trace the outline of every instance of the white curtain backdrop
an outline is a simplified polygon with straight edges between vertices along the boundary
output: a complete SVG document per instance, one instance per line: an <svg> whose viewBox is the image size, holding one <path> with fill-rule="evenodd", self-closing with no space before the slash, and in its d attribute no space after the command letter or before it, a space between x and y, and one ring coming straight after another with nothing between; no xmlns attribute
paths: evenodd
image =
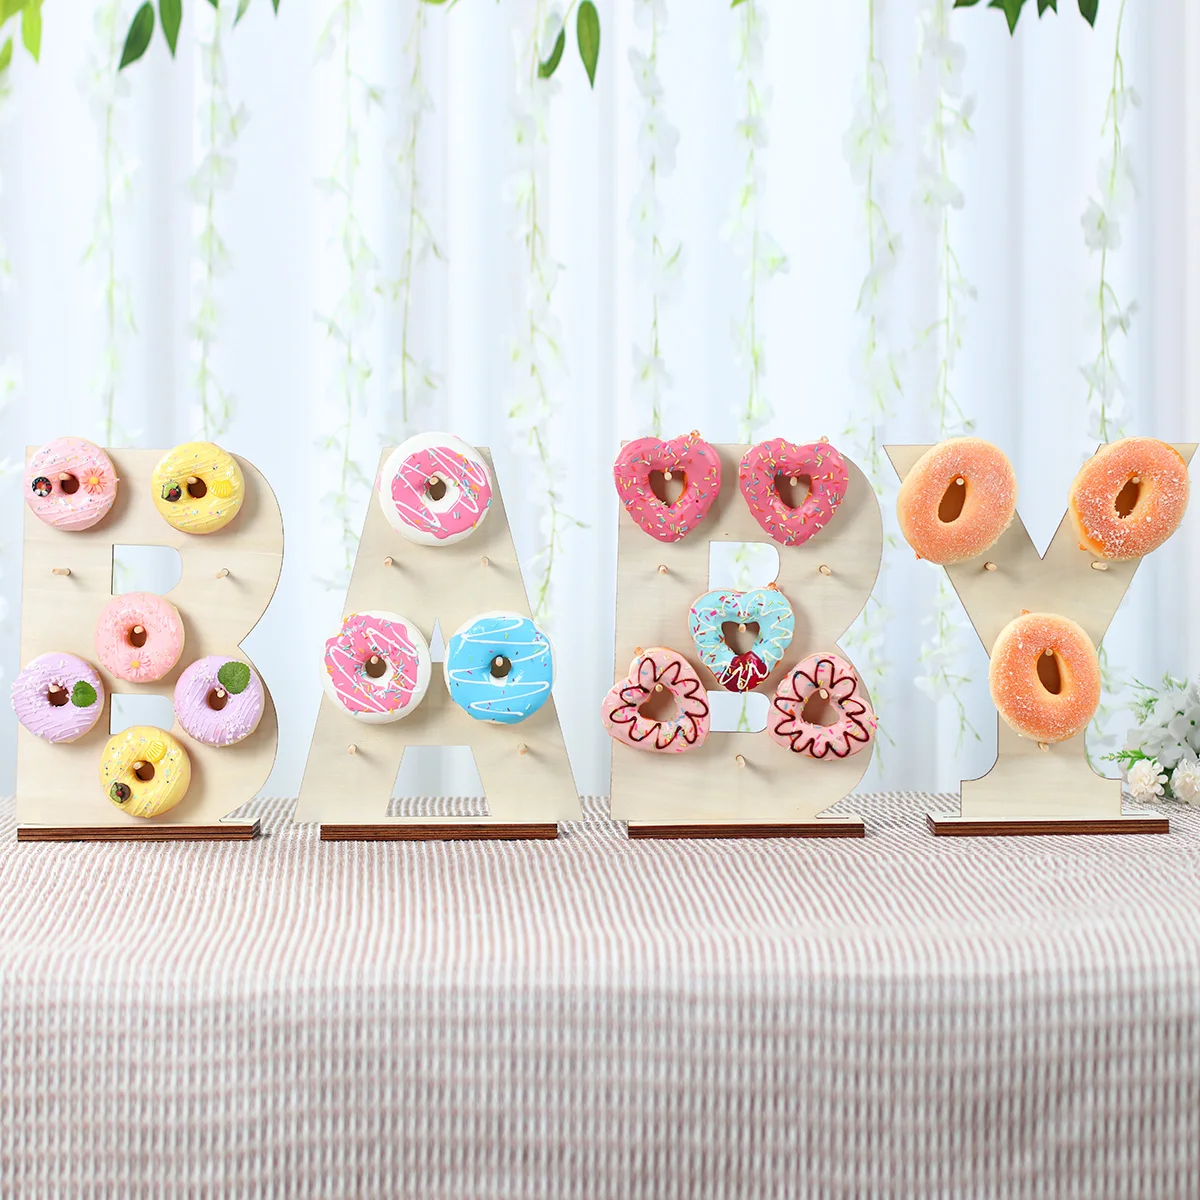
<svg viewBox="0 0 1200 1200"><path fill-rule="evenodd" d="M229 397L230 417L216 440L253 460L273 483L284 512L288 554L277 598L246 644L279 704L281 744L270 792L296 794L319 701L320 648L341 614L345 523L357 529L369 497L346 463L372 477L380 447L402 433L401 346L410 348L408 428L444 428L492 449L520 550L531 559L543 543L545 475L508 410L523 397L511 345L528 327L530 254L519 238L532 169L552 291L533 311L561 348L561 363L546 365L552 412L542 423L569 527L555 558L548 620L561 658L556 696L581 791L606 793L610 750L596 713L611 679L617 503L609 469L620 439L650 430L653 385L634 386L635 346L647 350L657 288L663 431L737 441L754 374L745 331L752 222L762 254L787 256L754 272L754 336L761 351L760 401L774 411L756 433L857 445L872 418L859 358L868 315L855 309L869 261L863 194L843 146L868 69L869 2L599 2L603 43L593 92L570 40L548 96L528 95L529 35L543 3L473 0L416 11L414 1L353 5L347 45L343 4L257 0L235 30L226 10L214 57L212 8L189 0L175 63L157 33L148 55L110 84L134 3L47 4L41 64L16 53L0 128L0 230L12 267L0 304L0 378L12 390L0 420L4 457L63 433L103 440L109 378L119 442L165 447L202 433L201 360ZM1031 3L1011 41L1000 14L979 8L949 14L974 134L950 145L946 167L962 194L948 227L966 281L952 387L966 415L1016 461L1024 520L1043 547L1060 520L1072 474L1095 445L1082 367L1097 357L1099 254L1088 250L1081 221L1112 138L1101 133L1112 72L1118 0L1102 0L1095 31L1065 2L1040 23ZM1124 310L1136 300L1127 335L1112 338L1132 430L1174 440L1200 437L1195 297L1200 139L1196 126L1198 21L1181 0L1129 4L1120 38L1127 80L1141 100L1122 115L1121 135L1137 184L1105 270ZM920 17L932 4L875 0L875 53L887 70L895 150L881 157L872 183L901 250L877 312L880 335L900 378L880 440L935 440L939 336L920 336L944 315L940 232L919 204L938 77L918 66ZM988 767L996 744L984 653L968 625L959 633L962 710L980 737L959 738L958 707L915 686L940 577L901 542L886 548L878 705L888 736L864 786L946 789ZM1200 670L1200 516L1193 511L1181 536L1144 565L1106 641L1114 671L1143 678ZM4 676L17 671L21 490L10 482L1 505ZM630 219L654 154L659 242L684 252L659 278L647 270L647 222ZM425 217L440 252L415 254L405 329L405 249ZM658 91L636 81L629 51L649 52L653 30L638 15L655 18ZM514 132L546 103L548 146L521 147ZM761 63L738 58L747 16L766 23ZM645 131L646 89L678 132L673 171L670 130ZM733 220L752 145L758 199ZM0 787L11 787L14 720L0 739ZM406 155L418 107L416 220ZM413 91L413 17L422 17L419 97ZM760 119L741 125L752 88L766 103ZM158 580L132 564L126 587Z"/></svg>

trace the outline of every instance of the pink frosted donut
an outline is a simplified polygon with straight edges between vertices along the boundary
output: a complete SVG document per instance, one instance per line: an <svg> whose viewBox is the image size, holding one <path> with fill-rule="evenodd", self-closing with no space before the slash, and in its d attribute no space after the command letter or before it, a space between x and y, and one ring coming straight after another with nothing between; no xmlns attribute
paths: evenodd
<svg viewBox="0 0 1200 1200"><path fill-rule="evenodd" d="M613 473L617 493L632 519L645 532L662 542L674 542L684 537L703 521L721 490L721 465L717 452L695 430L689 434L666 441L645 437L628 442L620 450L614 462ZM655 471L662 472L668 482L677 475L682 478L683 490L670 505L654 494L649 476Z"/></svg>
<svg viewBox="0 0 1200 1200"><path fill-rule="evenodd" d="M344 712L365 723L387 723L406 717L423 700L431 675L431 662L427 643L417 627L400 615L383 611L366 611L346 616L338 634L326 641L323 684L326 695Z"/></svg>
<svg viewBox="0 0 1200 1200"><path fill-rule="evenodd" d="M1015 473L1006 455L996 446L980 438L955 438L936 444L918 459L901 484L897 499L897 513L901 531L918 557L940 565L954 564L983 554L998 540L1012 522L1016 510L1017 488Z"/></svg>
<svg viewBox="0 0 1200 1200"><path fill-rule="evenodd" d="M845 758L857 753L872 743L877 726L877 720L854 667L835 654L815 654L798 663L780 683L776 691L768 723L768 731L773 739L793 752L819 759L828 757ZM806 704L816 694L821 694L821 698L838 712L838 719L830 725L819 724L805 719Z"/></svg>
<svg viewBox="0 0 1200 1200"><path fill-rule="evenodd" d="M1095 715L1101 699L1101 672L1097 651L1085 630L1075 622L1060 615L1024 612L1001 630L992 649L989 670L989 685L992 698L1001 716L1017 734L1047 744L1063 741L1082 733Z"/></svg>
<svg viewBox="0 0 1200 1200"><path fill-rule="evenodd" d="M92 527L106 516L115 501L118 482L114 465L103 449L84 439L66 437L53 440L40 448L31 458L25 473L25 495L28 506L41 521L65 531L81 531Z"/></svg>
<svg viewBox="0 0 1200 1200"><path fill-rule="evenodd" d="M782 545L801 546L825 527L844 498L848 484L848 471L842 455L826 441L798 446L779 437L753 446L744 453L739 470L739 486L749 510L764 531ZM809 480L808 494L799 506L793 507L784 501L779 488L780 478Z"/></svg>
<svg viewBox="0 0 1200 1200"><path fill-rule="evenodd" d="M1073 481L1069 495L1069 511L1080 538L1080 547L1102 558L1120 561L1142 557L1160 546L1177 530L1185 515L1190 489L1187 463L1172 445L1149 437L1124 438L1101 447L1082 467Z"/></svg>
<svg viewBox="0 0 1200 1200"><path fill-rule="evenodd" d="M179 724L189 736L206 745L220 747L236 744L255 731L264 712L265 696L263 685L257 673L246 662L221 656L206 656L189 665L180 675L174 691L174 710Z"/></svg>
<svg viewBox="0 0 1200 1200"><path fill-rule="evenodd" d="M133 592L115 597L106 604L97 621L94 634L96 651L100 664L118 679L140 683L157 681L169 673L179 660L184 644L184 627L177 609L161 596L147 592Z"/></svg>
<svg viewBox="0 0 1200 1200"><path fill-rule="evenodd" d="M487 462L471 445L448 433L425 433L412 436L390 453L375 484L381 507L390 524L408 540L425 545L449 545L468 537L483 522L489 510L494 489Z"/></svg>
<svg viewBox="0 0 1200 1200"><path fill-rule="evenodd" d="M12 686L12 704L21 725L36 736L53 743L71 742L91 731L104 709L105 690L99 675L87 661L66 652L49 652L36 657L21 670Z"/></svg>
<svg viewBox="0 0 1200 1200"><path fill-rule="evenodd" d="M708 736L711 724L710 710L705 689L697 673L683 656L672 650L660 647L642 651L632 661L628 677L614 684L602 702L601 715L605 728L613 739L639 749L658 752L680 753L702 745ZM673 719L658 719L641 713L640 709L664 689L673 695L678 710Z"/></svg>

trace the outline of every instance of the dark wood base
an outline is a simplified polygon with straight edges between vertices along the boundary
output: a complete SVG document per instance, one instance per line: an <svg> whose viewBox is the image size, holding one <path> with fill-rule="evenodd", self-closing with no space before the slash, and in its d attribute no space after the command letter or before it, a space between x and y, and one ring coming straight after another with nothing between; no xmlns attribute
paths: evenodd
<svg viewBox="0 0 1200 1200"><path fill-rule="evenodd" d="M260 833L260 821L249 822L225 822L208 825L156 825L148 821L144 825L107 827L62 827L23 825L17 826L17 840L21 842L110 841L194 841L202 840L231 841L251 840Z"/></svg>
<svg viewBox="0 0 1200 1200"><path fill-rule="evenodd" d="M1014 836L1082 834L1169 834L1169 818L1158 814L1133 814L1119 817L1103 818L985 820L968 818L949 814L926 813L928 829L936 836Z"/></svg>
<svg viewBox="0 0 1200 1200"><path fill-rule="evenodd" d="M671 824L635 821L628 822L628 834L630 838L650 839L779 838L865 838L865 826L860 818L847 817L796 823L713 823Z"/></svg>
<svg viewBox="0 0 1200 1200"><path fill-rule="evenodd" d="M324 841L418 841L441 840L497 840L554 839L558 837L557 823L530 823L522 824L447 822L414 824L391 823L375 824L321 824L319 837Z"/></svg>

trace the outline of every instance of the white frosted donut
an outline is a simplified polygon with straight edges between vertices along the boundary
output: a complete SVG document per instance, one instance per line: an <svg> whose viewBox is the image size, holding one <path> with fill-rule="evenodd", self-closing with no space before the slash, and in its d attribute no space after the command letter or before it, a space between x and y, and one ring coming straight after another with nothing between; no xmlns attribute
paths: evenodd
<svg viewBox="0 0 1200 1200"><path fill-rule="evenodd" d="M484 521L492 500L493 484L488 464L474 448L450 433L432 432L415 435L396 447L385 461L376 484L380 505L390 524L408 540L425 545L448 545L468 537Z"/></svg>

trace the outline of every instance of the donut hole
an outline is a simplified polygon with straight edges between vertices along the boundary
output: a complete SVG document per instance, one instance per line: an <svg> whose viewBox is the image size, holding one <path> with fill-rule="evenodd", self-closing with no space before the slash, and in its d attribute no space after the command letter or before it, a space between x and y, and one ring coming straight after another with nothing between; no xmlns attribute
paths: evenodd
<svg viewBox="0 0 1200 1200"><path fill-rule="evenodd" d="M652 691L648 697L638 708L639 715L650 721L666 723L674 721L679 715L679 708L673 693L664 686L661 691L657 690Z"/></svg>
<svg viewBox="0 0 1200 1200"><path fill-rule="evenodd" d="M191 497L197 499L203 498L207 494L208 488L204 481L197 477L190 477L187 482L186 487L187 494Z"/></svg>
<svg viewBox="0 0 1200 1200"><path fill-rule="evenodd" d="M79 490L80 484L78 478L72 474L65 474L65 476L60 478L59 483L60 490L67 495L73 495Z"/></svg>
<svg viewBox="0 0 1200 1200"><path fill-rule="evenodd" d="M512 670L512 663L510 659L503 655L497 655L493 659L490 665L490 673L493 678L500 679L506 678Z"/></svg>
<svg viewBox="0 0 1200 1200"><path fill-rule="evenodd" d="M1118 517L1123 519L1128 517L1137 505L1140 495L1141 485L1139 480L1131 478L1123 487L1114 500L1114 506Z"/></svg>
<svg viewBox="0 0 1200 1200"><path fill-rule="evenodd" d="M129 645L135 648L140 648L144 647L147 641L147 633L144 626L138 625L133 627L127 632L126 639Z"/></svg>
<svg viewBox="0 0 1200 1200"><path fill-rule="evenodd" d="M447 490L447 486L444 480L437 476L433 476L428 479L425 484L424 491L426 498L432 501L440 501L445 497Z"/></svg>
<svg viewBox="0 0 1200 1200"><path fill-rule="evenodd" d="M133 773L137 779L143 782L150 782L155 776L155 768L153 763L144 760L134 764Z"/></svg>
<svg viewBox="0 0 1200 1200"><path fill-rule="evenodd" d="M760 629L759 624L755 622L736 623L730 620L722 623L722 632L725 643L735 655L741 655L750 651L756 643Z"/></svg>
<svg viewBox="0 0 1200 1200"><path fill-rule="evenodd" d="M383 677L387 671L387 663L385 659L378 655L372 655L365 664L364 668L365 672L370 678L379 679Z"/></svg>
<svg viewBox="0 0 1200 1200"><path fill-rule="evenodd" d="M222 688L213 688L207 693L206 702L208 708L214 711L222 711L226 706L228 702L228 693Z"/></svg>
<svg viewBox="0 0 1200 1200"><path fill-rule="evenodd" d="M939 521L946 524L954 522L962 513L965 504L966 492L965 480L961 476L955 478L948 486L939 504L938 515Z"/></svg>
<svg viewBox="0 0 1200 1200"><path fill-rule="evenodd" d="M686 474L681 471L664 472L660 470L652 470L649 476L649 484L654 495L665 504L672 505L680 498L686 487Z"/></svg>
<svg viewBox="0 0 1200 1200"><path fill-rule="evenodd" d="M822 696L821 691L817 690L810 695L803 706L801 717L806 724L829 727L838 723L841 719L841 711L829 695Z"/></svg>
<svg viewBox="0 0 1200 1200"><path fill-rule="evenodd" d="M776 475L774 481L774 489L783 504L792 509L797 509L803 506L812 495L812 482L811 477L805 474L790 474L782 472Z"/></svg>
<svg viewBox="0 0 1200 1200"><path fill-rule="evenodd" d="M1044 689L1051 694L1058 695L1062 693L1062 678L1058 655L1051 650L1039 655L1037 663L1037 674Z"/></svg>
<svg viewBox="0 0 1200 1200"><path fill-rule="evenodd" d="M67 705L69 701L69 695L67 689L61 686L54 686L47 690L46 698L50 705L56 707L62 707Z"/></svg>

